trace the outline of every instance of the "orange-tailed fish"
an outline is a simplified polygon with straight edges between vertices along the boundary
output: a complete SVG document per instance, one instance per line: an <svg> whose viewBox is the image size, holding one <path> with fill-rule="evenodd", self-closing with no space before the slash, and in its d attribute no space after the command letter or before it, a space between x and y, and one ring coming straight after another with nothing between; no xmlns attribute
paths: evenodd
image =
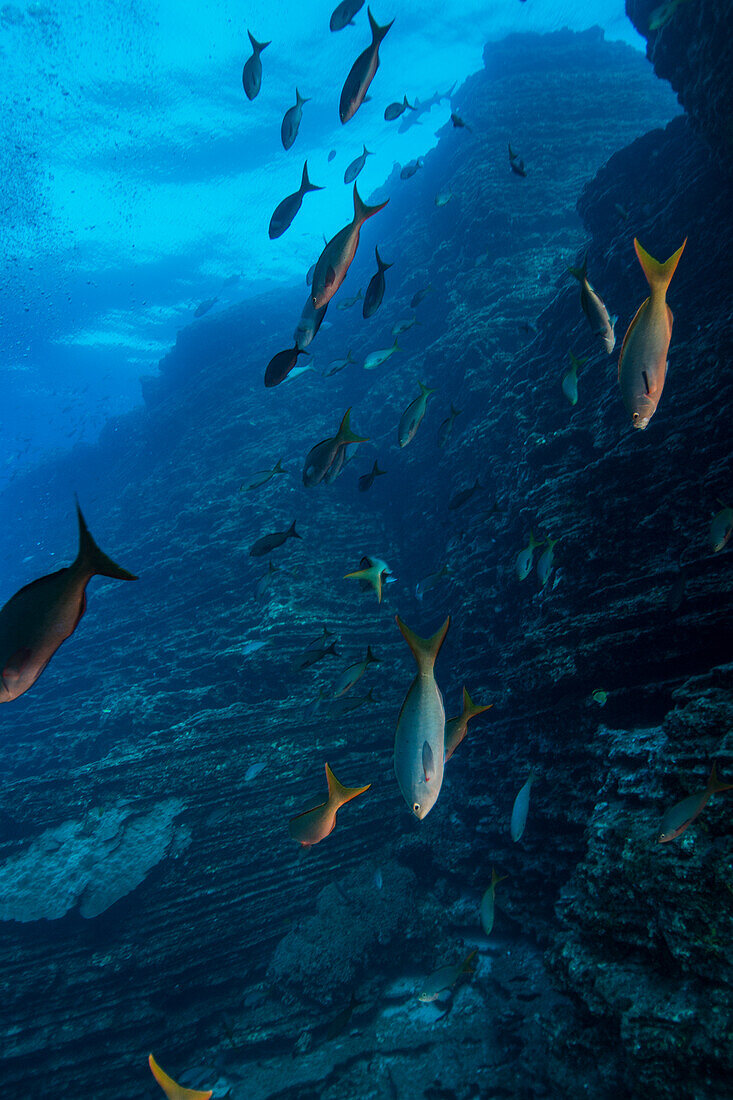
<svg viewBox="0 0 733 1100"><path fill-rule="evenodd" d="M724 549L730 538L733 533L733 508L727 507L719 499L718 503L721 504L721 511L714 516L710 524L710 530L709 534L712 551L716 553Z"/></svg>
<svg viewBox="0 0 733 1100"><path fill-rule="evenodd" d="M570 267L569 271L579 282L581 287L580 300L582 309L586 316L593 333L601 339L609 355L613 351L615 344L614 324L603 301L589 282L587 276L587 252L581 268Z"/></svg>
<svg viewBox="0 0 733 1100"><path fill-rule="evenodd" d="M443 781L445 717L442 695L434 677L434 664L450 625L450 616L446 619L442 627L428 639L420 638L396 615L396 621L415 659L418 671L407 693L398 718L394 750L394 766L398 784L407 804L418 819L423 820L436 803Z"/></svg>
<svg viewBox="0 0 733 1100"><path fill-rule="evenodd" d="M367 442L369 437L360 437L350 429L350 419L351 407L344 415L338 430L335 436L322 441L311 448L306 458L303 473L303 482L306 487L313 487L322 481L333 463L339 459L341 449L351 443Z"/></svg>
<svg viewBox="0 0 733 1100"><path fill-rule="evenodd" d="M490 884L483 895L480 907L480 917L482 929L487 936L491 933L494 924L495 908L495 890L498 883L505 880L508 876L499 876L494 868L492 868L492 875Z"/></svg>
<svg viewBox="0 0 733 1100"><path fill-rule="evenodd" d="M370 647L368 645L365 657L360 661L354 663L346 668L337 681L334 687L334 698L338 698L350 691L365 673L371 663L381 663L373 654Z"/></svg>
<svg viewBox="0 0 733 1100"><path fill-rule="evenodd" d="M325 766L328 788L328 798L326 802L302 813L291 819L289 823L289 830L291 837L299 842L304 847L315 845L329 835L335 828L337 811L348 802L369 789L371 784L365 786L352 788L346 787L336 778L327 762Z"/></svg>
<svg viewBox="0 0 733 1100"><path fill-rule="evenodd" d="M475 717L491 708L494 704L482 705L475 705L464 685L463 692L463 708L461 714L447 721L445 727L445 764L449 760L466 735L468 722Z"/></svg>
<svg viewBox="0 0 733 1100"><path fill-rule="evenodd" d="M664 263L660 263L648 254L635 237L634 247L650 288L650 295L640 306L625 335L619 359L618 374L623 400L635 428L644 430L657 409L665 382L667 367L667 357L673 325L673 314L666 301L666 293L686 243L686 239L677 251Z"/></svg>
<svg viewBox="0 0 733 1100"><path fill-rule="evenodd" d="M344 124L352 118L363 101L379 66L379 46L391 27L394 20L383 26L377 24L368 7L368 15L372 36L372 42L359 56L354 63L344 84L341 94L339 112L341 123Z"/></svg>
<svg viewBox="0 0 733 1100"><path fill-rule="evenodd" d="M212 1090L197 1090L186 1088L180 1085L161 1069L151 1053L149 1057L149 1066L155 1079L169 1100L210 1100L213 1094Z"/></svg>
<svg viewBox="0 0 733 1100"><path fill-rule="evenodd" d="M71 565L33 581L19 590L0 610L0 703L12 701L32 687L62 643L75 631L86 609L86 588L94 574L121 580L136 580L136 576L115 563L96 544L89 531L77 501L79 541L77 556Z"/></svg>
<svg viewBox="0 0 733 1100"><path fill-rule="evenodd" d="M354 216L351 222L337 233L325 246L317 262L313 276L312 293L314 307L318 309L327 305L342 283L355 256L359 241L361 227L365 221L384 208L389 200L374 206L368 206L363 203L354 184L353 200L354 204Z"/></svg>
<svg viewBox="0 0 733 1100"><path fill-rule="evenodd" d="M660 827L658 842L663 843L673 840L684 833L691 823L698 817L713 795L726 790L733 789L733 784L721 782L717 774L716 764L714 762L708 782L704 790L697 791L674 806L664 814Z"/></svg>
<svg viewBox="0 0 733 1100"><path fill-rule="evenodd" d="M243 87L249 100L253 100L259 93L261 86L262 74L261 53L271 42L260 43L256 40L248 29L248 34L253 51L252 55L246 62L243 68L242 79Z"/></svg>
<svg viewBox="0 0 733 1100"><path fill-rule="evenodd" d="M463 961L458 964L441 967L423 981L418 999L423 1003L437 1000L441 994L451 989L463 974L473 974L473 961L478 953L475 948Z"/></svg>

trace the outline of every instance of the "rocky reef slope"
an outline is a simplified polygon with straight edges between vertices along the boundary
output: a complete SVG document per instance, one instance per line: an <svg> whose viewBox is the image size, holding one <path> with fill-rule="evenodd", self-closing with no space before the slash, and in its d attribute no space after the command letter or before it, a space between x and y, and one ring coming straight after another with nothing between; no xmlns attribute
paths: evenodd
<svg viewBox="0 0 733 1100"><path fill-rule="evenodd" d="M0 870L12 884L0 950L7 991L1 1011L3 1081L11 1092L75 1094L146 1096L148 1049L173 1068L194 1063L238 1097L337 1097L347 1073L355 1096L423 1096L545 1095L714 1096L729 1074L731 849L724 798L713 800L700 824L675 846L654 843L660 811L704 783L711 756L730 761L731 558L708 553L707 519L731 484L730 185L686 118L670 119L673 97L638 55L595 34L515 37L486 48L485 69L462 87L454 105L473 130L446 130L416 177L389 180L390 206L369 227L346 295L371 275L370 245L394 262L382 311L369 323L335 308L312 350L318 367L352 349L356 359L391 342L390 328L422 285L433 284L398 355L373 375L351 367L327 381L311 373L270 393L261 386L263 364L290 337L305 288L205 319L185 331L145 389L146 409L110 426L100 443L16 485L3 504L23 520L0 535L8 591L74 553L70 490L77 488L98 542L142 579L134 586L95 581L86 618L31 693L3 711ZM407 815L390 769L394 722L413 669L392 619L395 610L424 633L454 616L437 674L452 714L465 681L475 699L495 702L452 759L438 806L420 826ZM667 389L648 432L630 431L610 358L589 333L568 268L587 248L589 273L624 330L646 291L631 245L634 234L660 259L689 239L669 297L676 316ZM503 871L495 944L483 942L476 979L458 990L448 1017L414 1003L414 981L470 947L492 862ZM287 817L318 800L326 758L344 783L374 783L371 792L345 808L330 840L302 858L287 835ZM300 482L301 461L311 444L333 431L348 404L356 426L371 438L336 483L309 493ZM355 690L374 686L375 702L339 719L305 708L369 642L381 661ZM254 538L297 520L304 540L287 542L264 600L252 592L265 567L247 558ZM559 539L552 582L517 581L513 564L530 531ZM380 553L397 573L382 606L342 577L366 553ZM66 842L85 868L63 910L37 900ZM420 378L438 389L414 443L400 451L395 427ZM326 622L341 654L297 675L291 661ZM513 798L532 766L538 773L525 837L513 845L507 828ZM559 387L569 351L587 358L574 408ZM256 493L239 492L243 480L283 456L287 473ZM452 400L462 411L448 447L439 451L435 433ZM378 454L389 474L363 495L354 483ZM447 563L451 575L418 602L413 585ZM464 509L449 509L450 497L478 477L482 488ZM526 180L508 171L508 140L528 164ZM516 1066L533 1066L533 1078L517 1085ZM453 200L437 208L434 195L449 186ZM590 696L599 687L609 694L603 710ZM359 1004L338 1020L354 989Z"/></svg>

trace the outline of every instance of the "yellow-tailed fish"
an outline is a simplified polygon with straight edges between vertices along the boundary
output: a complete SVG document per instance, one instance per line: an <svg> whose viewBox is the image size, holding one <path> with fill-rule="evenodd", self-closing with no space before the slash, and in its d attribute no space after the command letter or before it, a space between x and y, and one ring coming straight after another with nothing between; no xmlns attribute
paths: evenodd
<svg viewBox="0 0 733 1100"><path fill-rule="evenodd" d="M536 541L532 531L530 531L529 545L518 553L516 558L515 565L516 574L519 580L525 580L529 575L532 569L534 550L543 543Z"/></svg>
<svg viewBox="0 0 733 1100"><path fill-rule="evenodd" d="M578 396L578 369L587 362L587 358L576 358L574 354L570 351L571 368L564 376L562 380L562 391L573 407L577 404Z"/></svg>
<svg viewBox="0 0 733 1100"><path fill-rule="evenodd" d="M686 244L686 239L677 251L664 263L660 263L648 254L635 237L634 247L650 288L650 295L640 306L625 335L619 359L618 374L623 400L632 420L633 427L641 430L645 429L656 410L664 387L667 369L667 357L673 325L673 314L666 301L666 293Z"/></svg>
<svg viewBox="0 0 733 1100"><path fill-rule="evenodd" d="M253 477L252 481L246 484L243 483L240 487L240 492L247 492L261 487L271 480L275 475L287 473L281 464L282 460L278 460L274 467L270 470L258 472Z"/></svg>
<svg viewBox="0 0 733 1100"><path fill-rule="evenodd" d="M467 690L464 685L463 692L463 708L461 714L447 721L445 728L445 763L449 760L466 735L468 722L475 717L491 708L494 704L480 705L474 704Z"/></svg>
<svg viewBox="0 0 733 1100"><path fill-rule="evenodd" d="M391 574L391 570L385 561L376 557L369 557L367 560L369 564L362 567L358 570L345 575L343 579L357 579L373 589L377 595L378 603L381 603L383 585L387 577Z"/></svg>
<svg viewBox="0 0 733 1100"><path fill-rule="evenodd" d="M381 365L396 352L402 350L398 344L397 336L392 346L388 348L377 350L368 354L363 365L365 370L370 370L375 369Z"/></svg>
<svg viewBox="0 0 733 1100"><path fill-rule="evenodd" d="M614 323L603 301L589 282L587 276L587 254L586 254L581 268L570 267L569 272L579 281L581 288L580 300L582 309L586 316L593 334L600 338L609 354L613 351L615 344Z"/></svg>
<svg viewBox="0 0 733 1100"><path fill-rule="evenodd" d="M528 813L530 801L530 792L532 784L536 778L535 772L531 771L528 778L516 796L514 803L511 817L510 830L513 842L518 842L521 838L525 829Z"/></svg>
<svg viewBox="0 0 733 1100"><path fill-rule="evenodd" d="M335 827L337 811L345 804L368 790L372 784L360 787L345 787L335 776L327 762L325 766L328 788L328 798L326 802L302 813L291 819L289 823L289 830L291 837L305 847L317 844L331 833Z"/></svg>
<svg viewBox="0 0 733 1100"><path fill-rule="evenodd" d="M421 602L425 593L429 591L439 583L444 578L451 575L451 570L446 563L441 569L426 577L418 583L415 588L415 596Z"/></svg>
<svg viewBox="0 0 733 1100"><path fill-rule="evenodd" d="M478 953L475 948L463 961L457 964L441 967L424 980L418 1000L425 1003L437 1000L441 993L445 992L452 988L463 974L473 974L473 961Z"/></svg>
<svg viewBox="0 0 733 1100"><path fill-rule="evenodd" d="M678 803L665 813L662 820L658 837L660 843L668 842L680 836L699 815L713 795L726 790L733 789L733 784L721 782L717 774L716 764L714 762L706 788L694 793Z"/></svg>
<svg viewBox="0 0 733 1100"><path fill-rule="evenodd" d="M317 261L313 276L312 297L314 308L319 309L327 305L342 283L354 258L358 246L361 228L365 221L384 208L389 200L374 206L368 206L361 200L355 182L353 191L354 213L352 221L338 232L326 245Z"/></svg>
<svg viewBox="0 0 733 1100"><path fill-rule="evenodd" d="M350 424L351 407L344 415L336 435L320 442L311 449L306 457L303 473L303 482L306 487L313 487L323 481L331 465L340 457L342 462L344 456L340 454L341 449L351 443L367 442L369 437L361 437L352 431Z"/></svg>
<svg viewBox="0 0 733 1100"><path fill-rule="evenodd" d="M717 502L721 504L721 511L715 515L710 524L710 544L713 552L716 553L722 551L728 542L733 532L733 508L727 507L720 501Z"/></svg>
<svg viewBox="0 0 733 1100"><path fill-rule="evenodd" d="M488 937L493 929L495 912L495 890L498 883L505 880L508 876L499 876L494 868L492 868L492 875L490 884L487 888L482 898L480 909L480 918L483 931Z"/></svg>
<svg viewBox="0 0 733 1100"><path fill-rule="evenodd" d="M445 717L442 695L434 677L434 665L450 624L450 616L432 637L423 640L396 616L396 621L415 658L418 671L407 693L398 718L394 750L394 766L398 784L407 804L419 821L425 818L437 801L443 781Z"/></svg>
<svg viewBox="0 0 733 1100"><path fill-rule="evenodd" d="M438 391L425 386L419 379L418 384L420 388L420 395L412 401L403 413L398 426L398 441L401 448L405 447L414 437L425 414L428 401L431 395Z"/></svg>
<svg viewBox="0 0 733 1100"><path fill-rule="evenodd" d="M366 671L371 663L381 663L373 654L369 645L366 652L365 658L360 661L354 663L346 668L337 681L334 687L334 697L338 698L353 688Z"/></svg>
<svg viewBox="0 0 733 1100"><path fill-rule="evenodd" d="M608 698L608 693L602 689L594 689L591 694L591 698L601 707L606 705Z"/></svg>
<svg viewBox="0 0 733 1100"><path fill-rule="evenodd" d="M559 539L546 539L546 547L540 556L537 563L537 575L540 587L544 588L552 572L554 561L554 548Z"/></svg>
<svg viewBox="0 0 733 1100"><path fill-rule="evenodd" d="M151 1071L155 1079L169 1100L209 1100L212 1096L212 1090L197 1090L186 1088L180 1085L161 1069L151 1053L148 1060Z"/></svg>

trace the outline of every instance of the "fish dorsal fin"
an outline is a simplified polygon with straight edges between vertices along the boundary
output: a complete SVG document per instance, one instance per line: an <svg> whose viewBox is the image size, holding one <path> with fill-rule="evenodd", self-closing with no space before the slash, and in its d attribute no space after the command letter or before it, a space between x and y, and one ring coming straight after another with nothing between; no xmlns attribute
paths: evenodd
<svg viewBox="0 0 733 1100"><path fill-rule="evenodd" d="M196 1090L185 1088L177 1083L158 1066L151 1052L149 1056L149 1066L155 1079L169 1100L209 1100L212 1096L212 1090Z"/></svg>
<svg viewBox="0 0 733 1100"><path fill-rule="evenodd" d="M435 777L435 765L433 753L431 747L427 741L425 741L422 750L422 763L425 781L427 783L431 782Z"/></svg>
<svg viewBox="0 0 733 1100"><path fill-rule="evenodd" d="M410 648L416 661L420 674L431 673L441 647L450 625L450 616L448 616L440 629L433 635L426 639L419 636L406 625L397 614L395 620Z"/></svg>

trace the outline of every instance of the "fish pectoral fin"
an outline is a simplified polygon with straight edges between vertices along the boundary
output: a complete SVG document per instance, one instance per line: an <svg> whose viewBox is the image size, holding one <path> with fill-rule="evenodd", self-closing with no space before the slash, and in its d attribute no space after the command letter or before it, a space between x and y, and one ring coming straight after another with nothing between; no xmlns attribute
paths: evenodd
<svg viewBox="0 0 733 1100"><path fill-rule="evenodd" d="M648 375L646 371L642 371L642 377L644 382L646 395L650 395L650 388L648 379Z"/></svg>
<svg viewBox="0 0 733 1100"><path fill-rule="evenodd" d="M330 288L335 281L336 275L335 271L332 266L329 266L326 273L325 280L325 284L326 288Z"/></svg>
<svg viewBox="0 0 733 1100"><path fill-rule="evenodd" d="M25 647L16 651L9 659L2 671L2 678L5 683L13 682L20 678L24 670L27 666L32 656L32 652L29 648Z"/></svg>
<svg viewBox="0 0 733 1100"><path fill-rule="evenodd" d="M433 753L429 744L426 740L423 745L422 756L422 761L425 779L426 783L431 781L435 776L435 765Z"/></svg>

